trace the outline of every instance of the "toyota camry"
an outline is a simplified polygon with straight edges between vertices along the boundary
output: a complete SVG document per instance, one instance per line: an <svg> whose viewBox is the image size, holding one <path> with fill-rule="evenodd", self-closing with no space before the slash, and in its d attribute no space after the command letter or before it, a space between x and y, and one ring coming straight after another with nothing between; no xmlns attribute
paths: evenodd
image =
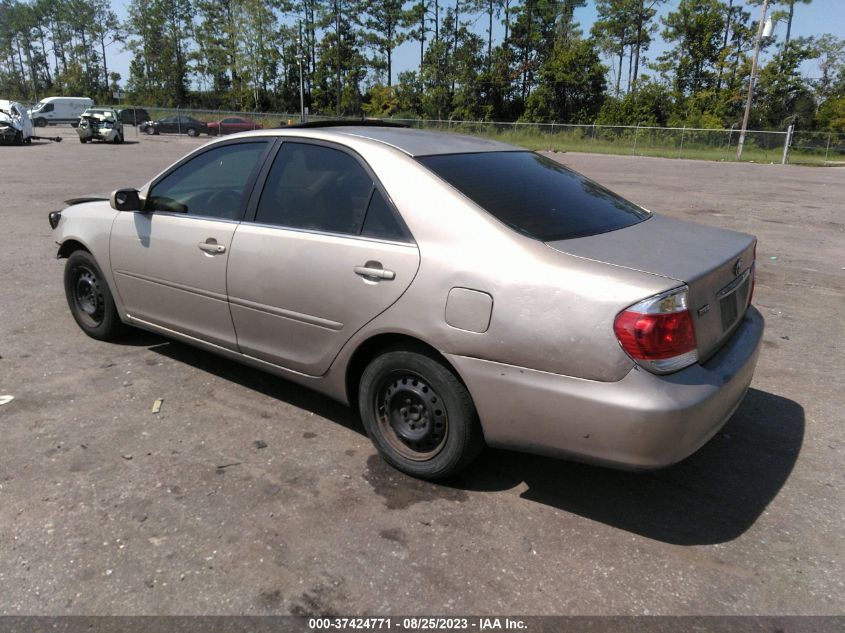
<svg viewBox="0 0 845 633"><path fill-rule="evenodd" d="M240 133L201 146L142 186L69 201L66 209L49 214L60 258L65 259L64 286L71 314L85 334L100 340L116 340L129 326L145 329L262 369L356 407L368 435L386 461L419 478L441 479L466 466L485 445L559 456L622 468L653 469L681 461L708 441L737 409L753 377L764 321L752 304L756 241L754 236L673 219L648 211L545 156L492 140L378 125L324 125Z"/></svg>

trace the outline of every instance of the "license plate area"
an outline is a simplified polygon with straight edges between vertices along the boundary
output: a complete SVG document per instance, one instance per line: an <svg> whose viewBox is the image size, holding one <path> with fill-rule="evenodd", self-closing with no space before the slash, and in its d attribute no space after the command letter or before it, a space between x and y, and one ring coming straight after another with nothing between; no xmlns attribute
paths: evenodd
<svg viewBox="0 0 845 633"><path fill-rule="evenodd" d="M737 278L719 292L717 296L719 303L721 318L722 331L724 332L730 329L737 321L747 304L750 285L750 276L751 270L747 269L741 276Z"/></svg>

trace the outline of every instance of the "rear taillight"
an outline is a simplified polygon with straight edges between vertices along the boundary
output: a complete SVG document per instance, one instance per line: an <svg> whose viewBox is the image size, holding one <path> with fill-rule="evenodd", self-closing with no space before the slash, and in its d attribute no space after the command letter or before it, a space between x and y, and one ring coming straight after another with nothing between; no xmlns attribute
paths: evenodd
<svg viewBox="0 0 845 633"><path fill-rule="evenodd" d="M614 325L614 331L621 346L632 359L645 368L656 373L671 373L697 362L698 353L694 327L687 301L688 290L685 286L644 300L628 308L617 315Z"/></svg>

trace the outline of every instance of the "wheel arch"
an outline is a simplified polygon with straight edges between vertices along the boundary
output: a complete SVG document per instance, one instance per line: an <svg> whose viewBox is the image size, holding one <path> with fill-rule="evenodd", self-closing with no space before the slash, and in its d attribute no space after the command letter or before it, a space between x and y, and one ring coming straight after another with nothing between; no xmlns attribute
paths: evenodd
<svg viewBox="0 0 845 633"><path fill-rule="evenodd" d="M345 379L345 390L348 403L354 408L357 406L358 396L358 387L362 374L369 363L381 353L389 349L400 349L410 351L418 351L435 358L453 373L463 384L467 386L457 368L447 360L443 354L432 345L416 337L406 334L388 332L377 334L361 342L352 354L346 366Z"/></svg>
<svg viewBox="0 0 845 633"><path fill-rule="evenodd" d="M78 240L70 238L60 244L59 248L56 255L57 259L66 259L74 252L78 250L82 250L92 254L93 255L92 251L84 244Z"/></svg>

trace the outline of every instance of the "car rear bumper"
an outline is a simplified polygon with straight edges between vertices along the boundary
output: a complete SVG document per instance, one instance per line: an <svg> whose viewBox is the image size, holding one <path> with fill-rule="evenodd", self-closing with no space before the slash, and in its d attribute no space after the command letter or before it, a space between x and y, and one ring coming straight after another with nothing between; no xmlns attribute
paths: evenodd
<svg viewBox="0 0 845 633"><path fill-rule="evenodd" d="M694 453L718 431L737 409L751 382L761 346L764 323L762 315L753 306L748 309L741 325L719 352L703 364L696 364L673 374L659 376L637 367L618 382L591 381L461 356L447 356L460 373L475 401L488 445L570 458L628 469L652 469L671 465Z"/></svg>

